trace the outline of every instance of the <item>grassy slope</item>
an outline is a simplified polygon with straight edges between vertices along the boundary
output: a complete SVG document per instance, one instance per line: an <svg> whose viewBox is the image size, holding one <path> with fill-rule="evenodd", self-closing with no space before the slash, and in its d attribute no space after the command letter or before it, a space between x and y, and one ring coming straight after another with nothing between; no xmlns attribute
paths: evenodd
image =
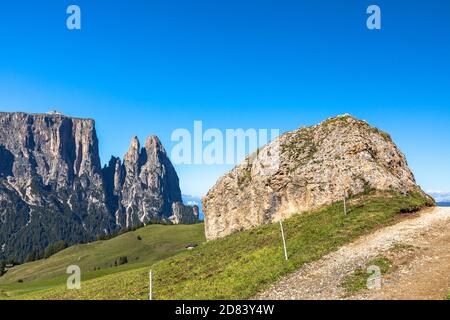
<svg viewBox="0 0 450 320"><path fill-rule="evenodd" d="M400 213L429 204L429 200L419 195L404 196L389 194L363 196L350 202L351 209L347 217L343 213L341 202L314 212L295 216L284 222L290 261L284 259L278 224L267 225L256 229L235 234L220 240L205 243L192 252L184 252L170 258L159 261L152 266L155 299L243 299L250 298L284 275L293 272L305 263L315 260L362 235L381 227L397 222L404 217ZM148 267L114 274L83 282L81 290L68 291L63 286L21 297L28 299L146 299L148 295Z"/></svg>
<svg viewBox="0 0 450 320"><path fill-rule="evenodd" d="M392 262L388 259L384 257L380 257L373 259L366 264L364 268L359 268L354 271L351 275L347 276L344 280L343 285L349 295L355 294L363 290L367 289L367 281L372 274L367 272L369 266L376 266L380 268L381 274L386 275L384 274L388 273L392 266Z"/></svg>
<svg viewBox="0 0 450 320"><path fill-rule="evenodd" d="M153 225L131 232L127 233L106 241L98 241L93 243L73 246L47 259L21 265L9 270L0 280L0 294L16 295L65 284L67 278L66 269L70 264L78 265L82 271L82 280L94 279L109 274L147 266L185 250L185 246L190 243L201 243L205 241L203 224L171 226ZM113 267L116 259L121 256L127 256L129 263L118 267ZM17 283L20 278L25 283Z"/></svg>

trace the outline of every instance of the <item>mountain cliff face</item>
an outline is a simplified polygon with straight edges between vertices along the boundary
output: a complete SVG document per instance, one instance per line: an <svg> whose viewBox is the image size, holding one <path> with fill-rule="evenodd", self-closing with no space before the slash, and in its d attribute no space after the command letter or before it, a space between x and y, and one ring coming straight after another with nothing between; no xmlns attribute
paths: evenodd
<svg viewBox="0 0 450 320"><path fill-rule="evenodd" d="M183 207L178 176L167 155L165 150L157 136L150 136L141 150L137 137L133 138L129 149L124 158L123 165L118 158L112 158L108 167L103 170L109 173L105 175L108 191L115 202L113 205L116 225L128 227L141 223L147 223L164 219L169 220L174 215L178 215L179 210L174 211L171 207L175 204L179 207ZM193 223L197 220L192 212L187 219Z"/></svg>
<svg viewBox="0 0 450 320"><path fill-rule="evenodd" d="M0 257L23 262L29 253L40 253L48 245L59 240L64 240L68 245L92 240L101 234L108 234L121 228L156 221L172 221L172 205L181 201L181 194L178 183L178 177L157 137L149 138L144 148L139 151L139 142L134 139L122 165L119 158L113 158L108 166L101 168L94 121L89 119L78 119L55 114L0 113ZM195 217L186 217L188 221L196 222Z"/></svg>
<svg viewBox="0 0 450 320"><path fill-rule="evenodd" d="M316 126L303 128L285 134L259 150L258 155L252 155L219 180L203 199L206 235L208 239L214 239L263 224L278 221L299 213L318 208L343 199L344 195L359 194L369 189L384 190L394 190L404 194L411 192L422 192L418 186L404 156L391 139L389 135L351 116L345 115L327 120Z"/></svg>

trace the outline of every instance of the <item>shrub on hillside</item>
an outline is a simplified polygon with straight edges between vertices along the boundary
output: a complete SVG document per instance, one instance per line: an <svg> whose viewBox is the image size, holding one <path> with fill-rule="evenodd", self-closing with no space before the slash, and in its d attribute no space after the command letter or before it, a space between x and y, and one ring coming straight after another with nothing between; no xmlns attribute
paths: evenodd
<svg viewBox="0 0 450 320"><path fill-rule="evenodd" d="M46 259L55 254L65 249L66 247L66 245L64 241L62 240L55 242L48 245L46 249L44 251L44 258Z"/></svg>

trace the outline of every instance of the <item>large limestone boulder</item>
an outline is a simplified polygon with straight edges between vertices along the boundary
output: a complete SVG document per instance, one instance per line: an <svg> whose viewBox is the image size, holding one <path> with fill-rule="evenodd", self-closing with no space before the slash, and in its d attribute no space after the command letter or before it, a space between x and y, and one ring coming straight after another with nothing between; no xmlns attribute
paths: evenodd
<svg viewBox="0 0 450 320"><path fill-rule="evenodd" d="M369 189L392 190L405 194L412 191L422 192L418 186L403 154L394 143L389 135L369 125L348 115L344 115L329 119L315 126L302 128L282 135L249 157L241 164L221 178L203 199L206 235L208 239L215 239L239 231L287 218L293 215L321 207L343 199L344 195L359 194Z"/></svg>
<svg viewBox="0 0 450 320"><path fill-rule="evenodd" d="M22 263L30 253L41 254L46 246L63 239L68 245L93 240L97 235L113 232L116 228L113 218L108 209L105 196L94 120L73 118L57 114L0 113L0 259L13 259Z"/></svg>

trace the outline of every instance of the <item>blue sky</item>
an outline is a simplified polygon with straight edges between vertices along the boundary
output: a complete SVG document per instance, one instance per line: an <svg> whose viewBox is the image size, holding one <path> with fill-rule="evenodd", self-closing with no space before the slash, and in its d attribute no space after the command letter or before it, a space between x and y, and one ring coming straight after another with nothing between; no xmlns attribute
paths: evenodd
<svg viewBox="0 0 450 320"><path fill-rule="evenodd" d="M15 0L0 4L0 111L46 112L55 109L71 116L96 118L102 162L106 163L111 155L123 156L133 135L138 135L142 141L148 134L158 134L168 150L175 144L169 139L173 130L179 128L192 129L194 120L202 120L204 128L279 128L282 132L318 122L334 115L349 113L389 132L406 155L420 185L427 190L450 191L450 18L450 2L446 0L414 1L389 0L383 1L348 0L344 1L204 0L180 1L126 0L47 0L31 1ZM183 193L201 196L230 166L181 165L177 167ZM82 11L82 31L69 31L66 27L66 8L71 4L78 4ZM369 31L366 27L366 8L372 4L380 5L382 12L382 31Z"/></svg>

